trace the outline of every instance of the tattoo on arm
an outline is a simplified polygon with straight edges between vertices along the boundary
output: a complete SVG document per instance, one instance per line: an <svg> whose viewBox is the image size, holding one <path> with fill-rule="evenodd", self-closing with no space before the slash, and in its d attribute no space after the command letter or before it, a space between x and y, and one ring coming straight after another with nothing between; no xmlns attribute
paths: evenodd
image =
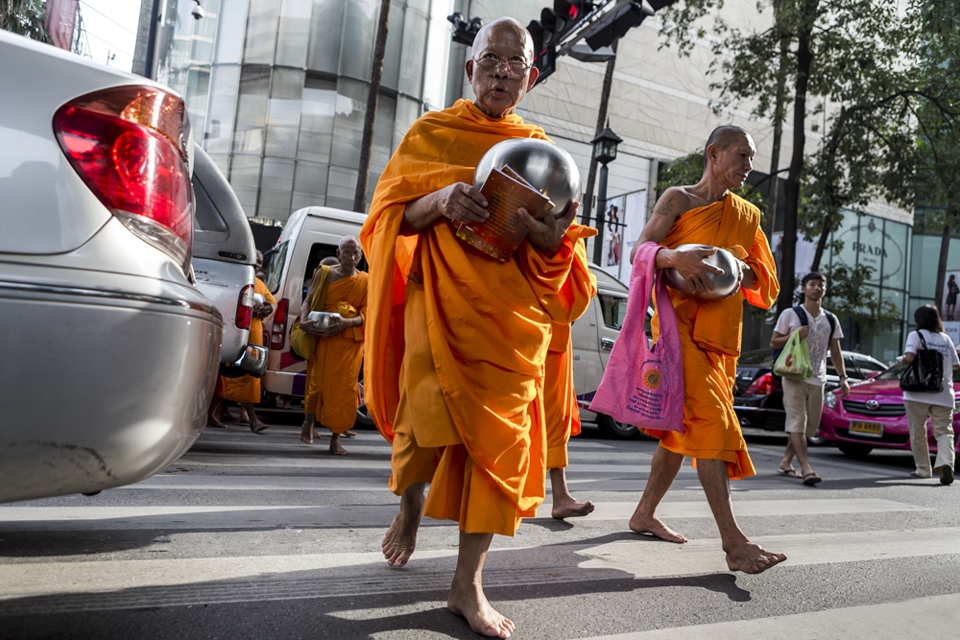
<svg viewBox="0 0 960 640"><path fill-rule="evenodd" d="M675 204L673 194L671 194L665 198L663 202L656 207L655 213L665 216L672 216L675 210Z"/></svg>

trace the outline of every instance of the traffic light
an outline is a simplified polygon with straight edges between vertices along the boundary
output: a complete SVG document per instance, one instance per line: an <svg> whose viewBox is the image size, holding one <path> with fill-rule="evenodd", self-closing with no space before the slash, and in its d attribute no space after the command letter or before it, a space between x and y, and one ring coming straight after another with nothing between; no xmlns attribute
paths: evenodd
<svg viewBox="0 0 960 640"><path fill-rule="evenodd" d="M589 30L585 35L585 41L594 52L601 47L608 46L623 36L632 28L640 25L645 18L653 15L653 11L645 7L639 2L632 2L617 10L610 12L594 25ZM657 5L664 6L673 3L660 1Z"/></svg>
<svg viewBox="0 0 960 640"><path fill-rule="evenodd" d="M591 0L554 0L552 8L546 7L542 9L539 21L531 21L527 27L534 40L534 65L540 70L540 78L543 79L555 70L555 62L558 45L570 34L579 29L594 9L595 2Z"/></svg>
<svg viewBox="0 0 960 640"><path fill-rule="evenodd" d="M464 17L460 12L455 12L446 18L453 25L454 29L451 39L455 42L471 46L477 33L483 24L482 18L476 17L467 22Z"/></svg>

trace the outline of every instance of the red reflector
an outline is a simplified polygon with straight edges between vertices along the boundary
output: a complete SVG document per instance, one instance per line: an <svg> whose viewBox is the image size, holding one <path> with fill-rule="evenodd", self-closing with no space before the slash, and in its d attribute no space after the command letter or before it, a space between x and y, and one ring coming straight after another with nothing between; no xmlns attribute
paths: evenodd
<svg viewBox="0 0 960 640"><path fill-rule="evenodd" d="M239 297L235 323L238 328L243 329L247 329L251 326L253 315L252 305L253 305L254 285L246 285L240 292Z"/></svg>
<svg viewBox="0 0 960 640"><path fill-rule="evenodd" d="M194 203L187 158L182 141L188 139L189 126L181 99L158 88L142 86L123 86L92 93L69 102L56 111L53 124L61 147L75 170L100 201L133 233L177 259L186 270L189 266L192 251Z"/></svg>
<svg viewBox="0 0 960 640"><path fill-rule="evenodd" d="M272 327L270 350L283 350L285 343L286 330L289 302L287 299L282 299L278 302L274 317Z"/></svg>
<svg viewBox="0 0 960 640"><path fill-rule="evenodd" d="M744 392L744 395L767 395L771 393L776 385L776 381L773 377L771 373L765 373L757 378Z"/></svg>

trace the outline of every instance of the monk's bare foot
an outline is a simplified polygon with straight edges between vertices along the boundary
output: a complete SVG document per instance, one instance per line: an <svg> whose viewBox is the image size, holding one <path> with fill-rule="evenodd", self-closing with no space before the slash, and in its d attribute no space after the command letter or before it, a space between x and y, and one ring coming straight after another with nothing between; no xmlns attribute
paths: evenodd
<svg viewBox="0 0 960 640"><path fill-rule="evenodd" d="M423 486L416 486L406 491L402 498L400 509L386 533L381 545L384 556L390 566L403 567L409 560L415 550L417 534L422 516L424 503Z"/></svg>
<svg viewBox="0 0 960 640"><path fill-rule="evenodd" d="M340 435L346 438L352 438L357 436L356 432L352 430L349 430Z"/></svg>
<svg viewBox="0 0 960 640"><path fill-rule="evenodd" d="M250 427L251 431L258 434L264 431L270 427L259 420L255 420L250 422Z"/></svg>
<svg viewBox="0 0 960 640"><path fill-rule="evenodd" d="M314 428L314 424L305 422L301 427L301 431L299 437L300 442L307 444L312 444L315 436L316 438L316 433Z"/></svg>
<svg viewBox="0 0 960 640"><path fill-rule="evenodd" d="M215 417L211 414L208 418L208 425L213 427L218 428L226 429L227 427Z"/></svg>
<svg viewBox="0 0 960 640"><path fill-rule="evenodd" d="M330 447L330 452L335 455L341 456L348 455L348 453L343 447L340 443L340 434L333 434L331 438Z"/></svg>
<svg viewBox="0 0 960 640"><path fill-rule="evenodd" d="M739 571L750 574L758 574L786 560L786 556L781 553L774 553L767 551L755 543L747 541L729 550L726 555L726 560L728 567L731 571Z"/></svg>
<svg viewBox="0 0 960 640"><path fill-rule="evenodd" d="M487 600L479 584L473 584L460 588L455 583L451 590L447 604L449 610L453 613L466 619L472 630L477 633L486 636L506 639L510 637L515 630L515 626L513 622L494 609Z"/></svg>
<svg viewBox="0 0 960 640"><path fill-rule="evenodd" d="M687 538L669 528L660 520L654 516L641 516L635 513L629 522L630 529L636 533L650 535L668 542L680 544L687 542Z"/></svg>
<svg viewBox="0 0 960 640"><path fill-rule="evenodd" d="M560 497L555 496L553 502L551 516L556 519L563 519L569 517L574 517L585 516L594 511L595 507L592 502L577 502L570 494Z"/></svg>

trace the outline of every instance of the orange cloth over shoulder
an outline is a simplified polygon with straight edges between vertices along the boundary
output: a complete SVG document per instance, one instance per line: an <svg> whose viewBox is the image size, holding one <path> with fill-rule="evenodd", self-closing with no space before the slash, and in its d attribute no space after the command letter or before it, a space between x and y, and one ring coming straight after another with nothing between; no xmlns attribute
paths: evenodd
<svg viewBox="0 0 960 640"><path fill-rule="evenodd" d="M347 328L339 334L318 339L313 355L307 361L306 391L304 402L305 411L316 415L317 422L335 433L344 433L354 426L358 405L358 380L363 357L364 324L358 327ZM361 316L366 323L367 308L368 273L360 272L353 276L337 280L329 285L322 311L336 312L345 317Z"/></svg>
<svg viewBox="0 0 960 640"><path fill-rule="evenodd" d="M760 227L760 213L757 208L733 193L728 193L725 200L682 213L660 245L673 248L683 244L704 244L725 248L749 265L757 277L758 283L754 289L742 289L728 298L714 301L702 301L669 288L670 296L676 311L684 368L684 433L652 431L647 432L661 438L661 445L671 451L696 458L725 460L730 479L741 479L755 474L733 406L733 390L740 347L744 299L753 306L768 309L773 305L780 291L775 264L767 239ZM658 335L659 314L653 320L654 335Z"/></svg>
<svg viewBox="0 0 960 640"><path fill-rule="evenodd" d="M392 442L400 394L400 370L404 353L404 306L407 283L417 253L423 286L425 326L439 390L436 401L444 404L456 433L435 433L436 427L423 419L410 426L418 439L440 447L462 443L468 459L454 464L467 471L463 496L473 496L469 483L478 483L490 488L488 500L509 502L517 513L528 513L542 502L545 458L542 411L540 407L543 367L553 322L572 322L575 310L560 294L570 275L585 227L572 226L556 254L544 255L524 240L514 257L503 264L457 239L451 222L441 218L421 233L406 235L400 231L406 204L456 182L472 183L475 166L490 147L509 138L546 138L541 128L526 124L515 114L494 120L465 99L445 111L428 113L414 123L381 176L360 240L371 267L365 366L365 398L372 417L383 435ZM433 477L435 487L457 482L456 468ZM431 488L425 513L432 517L430 501L436 490ZM511 534L507 526L490 531ZM395 466L394 475L404 475Z"/></svg>
<svg viewBox="0 0 960 640"><path fill-rule="evenodd" d="M216 395L225 399L237 402L259 403L261 398L260 379L252 376L243 376L236 378L228 378L221 376ZM257 318L253 318L250 329L248 343L256 345L266 346L263 337L262 321ZM263 296L271 305L275 305L276 301L266 285L259 278L255 278L254 292Z"/></svg>

